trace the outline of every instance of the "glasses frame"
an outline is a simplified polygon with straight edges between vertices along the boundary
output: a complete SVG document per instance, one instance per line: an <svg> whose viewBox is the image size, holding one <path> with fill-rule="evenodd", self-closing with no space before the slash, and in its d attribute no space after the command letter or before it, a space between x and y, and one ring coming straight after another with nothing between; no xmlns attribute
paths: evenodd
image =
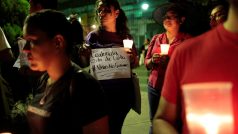
<svg viewBox="0 0 238 134"><path fill-rule="evenodd" d="M107 7L102 7L96 10L97 14L103 14L112 13L111 9Z"/></svg>
<svg viewBox="0 0 238 134"><path fill-rule="evenodd" d="M162 17L163 20L167 20L166 19L170 20L174 20L178 19L178 16L176 15L172 15L170 16L166 15Z"/></svg>

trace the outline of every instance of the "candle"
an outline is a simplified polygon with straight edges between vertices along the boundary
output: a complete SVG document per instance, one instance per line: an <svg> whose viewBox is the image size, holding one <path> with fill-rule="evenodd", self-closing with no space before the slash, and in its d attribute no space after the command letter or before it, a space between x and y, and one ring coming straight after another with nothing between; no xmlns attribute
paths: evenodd
<svg viewBox="0 0 238 134"><path fill-rule="evenodd" d="M133 44L133 40L128 39L124 39L123 42L124 47L127 48L132 48Z"/></svg>
<svg viewBox="0 0 238 134"><path fill-rule="evenodd" d="M229 133L230 134L231 129L233 124L233 119L232 115L218 115L212 113L200 114L196 114L190 113L186 115L187 120L188 124L189 124L191 133L196 133L202 130L196 130L200 127L201 129L205 128L203 129L205 130L200 133L213 134L217 134L221 133L221 134L225 133Z"/></svg>
<svg viewBox="0 0 238 134"><path fill-rule="evenodd" d="M234 121L233 116L232 97L231 93L232 85L231 83L223 82L215 82L211 83L205 83L187 84L182 86L182 90L184 94L185 107L186 119L189 131L190 134L222 134L226 133L229 134L233 134L234 132Z"/></svg>
<svg viewBox="0 0 238 134"><path fill-rule="evenodd" d="M160 44L161 51L161 55L167 55L169 50L170 45L168 44Z"/></svg>

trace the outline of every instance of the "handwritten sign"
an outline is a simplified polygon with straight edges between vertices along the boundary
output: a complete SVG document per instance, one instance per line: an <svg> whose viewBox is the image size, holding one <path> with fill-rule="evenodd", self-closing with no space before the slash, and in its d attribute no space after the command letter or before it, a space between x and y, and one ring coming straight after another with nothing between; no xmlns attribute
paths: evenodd
<svg viewBox="0 0 238 134"><path fill-rule="evenodd" d="M129 59L128 55L125 51L124 48L120 47L121 48L110 48L96 49L92 49L92 54L90 60L90 67L91 73L96 79L101 80L113 79L124 78L130 78L131 76L130 62Z"/></svg>

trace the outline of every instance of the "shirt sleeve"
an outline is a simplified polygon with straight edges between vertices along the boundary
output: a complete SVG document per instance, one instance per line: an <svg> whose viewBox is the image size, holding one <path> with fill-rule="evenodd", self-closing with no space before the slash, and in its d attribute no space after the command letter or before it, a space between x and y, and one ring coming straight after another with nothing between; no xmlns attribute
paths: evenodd
<svg viewBox="0 0 238 134"><path fill-rule="evenodd" d="M5 50L3 49L11 48L7 40L7 38L6 38L4 33L2 29L0 27L0 51Z"/></svg>
<svg viewBox="0 0 238 134"><path fill-rule="evenodd" d="M158 36L159 35L155 35L155 37L154 35L148 47L145 59L144 63L147 68L148 65L148 60L150 60L152 56L152 53L151 53L156 40Z"/></svg>

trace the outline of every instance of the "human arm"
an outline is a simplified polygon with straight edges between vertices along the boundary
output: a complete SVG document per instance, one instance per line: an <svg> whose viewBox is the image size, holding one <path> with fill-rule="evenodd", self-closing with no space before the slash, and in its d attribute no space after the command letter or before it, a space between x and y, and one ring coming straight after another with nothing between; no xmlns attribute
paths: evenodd
<svg viewBox="0 0 238 134"><path fill-rule="evenodd" d="M169 102L162 96L159 103L159 107L158 107L157 111L153 120L153 134L178 134L177 130L175 129L176 127L176 121L178 114L177 116L176 107L177 107L176 105Z"/></svg>
<svg viewBox="0 0 238 134"><path fill-rule="evenodd" d="M180 57L176 51L171 57L170 61L166 70L166 72L160 99L159 105L156 113L153 120L153 128L154 134L167 134L180 133L183 128L181 127L185 126L184 122L183 114L184 114L182 102L182 97L180 85L181 83L181 78L182 70L180 61Z"/></svg>
<svg viewBox="0 0 238 134"><path fill-rule="evenodd" d="M81 45L78 50L79 58L79 66L83 68L86 67L88 67L90 63L91 48L90 47L88 44L85 43Z"/></svg>
<svg viewBox="0 0 238 134"><path fill-rule="evenodd" d="M124 49L129 56L131 68L135 68L138 67L139 63L139 60L137 55L137 51L135 47L135 46L134 44L132 48L124 48Z"/></svg>
<svg viewBox="0 0 238 134"><path fill-rule="evenodd" d="M157 35L153 36L153 37L148 47L147 53L146 54L144 63L147 69L147 70L151 70L153 66L153 64L152 60L153 54L152 50L155 49L154 47L156 39L157 39L158 35Z"/></svg>
<svg viewBox="0 0 238 134"><path fill-rule="evenodd" d="M148 49L145 59L145 63L144 63L147 69L147 70L151 70L154 66L160 66L164 68L166 68L169 60L169 56L167 55L161 55L160 52L160 42L159 35L155 35L152 39L152 40L149 45L148 48Z"/></svg>

